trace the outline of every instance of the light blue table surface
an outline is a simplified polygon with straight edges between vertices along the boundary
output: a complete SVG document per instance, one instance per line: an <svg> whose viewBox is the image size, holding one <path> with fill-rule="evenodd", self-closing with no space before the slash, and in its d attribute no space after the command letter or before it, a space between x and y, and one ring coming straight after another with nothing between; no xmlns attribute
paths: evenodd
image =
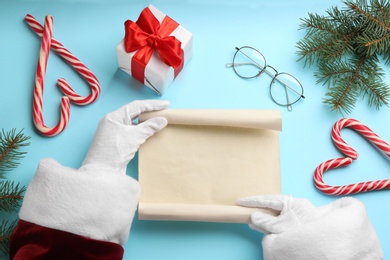
<svg viewBox="0 0 390 260"><path fill-rule="evenodd" d="M281 177L283 193L308 198L317 206L335 201L337 197L325 196L314 187L312 178L315 168L323 161L340 156L330 139L330 132L333 125L342 116L332 111L322 103L326 90L325 86L317 84L313 73L315 68L305 68L303 62L298 62L296 42L304 36L304 31L298 30L301 18L307 17L308 12L324 13L332 5L343 6L341 1L280 0L276 1L166 0L147 1L135 0L94 1L90 0L42 1L2 0L0 6L1 39L0 44L0 127L6 130L24 128L24 132L31 137L31 145L25 149L28 153L16 170L9 174L9 178L28 186L39 160L46 157L54 158L64 165L76 168L80 166L89 147L98 122L101 117L125 104L138 99L168 99L174 108L281 109L284 129L280 134ZM54 17L54 36L96 74L101 84L101 95L97 102L85 107L71 106L70 122L64 132L53 138L43 137L35 132L32 122L32 93L40 41L24 21L24 16L30 13L43 24L45 15L50 14ZM133 223L129 240L125 246L125 259L243 259L248 260L261 259L262 253L261 243L262 235L241 224L179 222L141 221L136 218ZM137 20L140 11L151 3L193 33L193 57L161 98L118 68L115 48L124 36L123 22L128 19ZM272 103L268 93L269 76L265 76L249 82L239 78L224 65L232 60L235 46L249 45L258 48L266 57L268 62L280 71L289 72L297 77L304 86L306 99L294 105L292 113ZM367 180L385 179L390 178L390 160L352 130L343 130L342 135L346 141L358 150L360 157L350 167L327 173L324 180L331 185L340 185ZM85 95L89 93L89 88L71 68L52 52L49 59L45 83L43 115L47 126L54 126L57 122L61 93L55 85L58 77L65 77L78 93ZM390 256L390 190L353 195L366 205L369 216L379 236L386 256ZM365 100L360 100L349 116L366 124L390 143L390 111L388 107L377 110L368 106ZM137 178L137 156L128 166L128 174ZM383 67L389 76L389 68Z"/></svg>

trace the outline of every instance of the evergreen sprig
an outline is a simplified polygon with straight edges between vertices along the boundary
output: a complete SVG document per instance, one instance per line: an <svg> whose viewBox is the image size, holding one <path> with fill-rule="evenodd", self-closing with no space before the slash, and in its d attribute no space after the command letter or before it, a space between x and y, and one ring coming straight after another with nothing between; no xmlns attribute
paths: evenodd
<svg viewBox="0 0 390 260"><path fill-rule="evenodd" d="M10 239L11 235L17 224L17 220L15 220L11 222L7 220L2 220L0 224L0 255L7 256L9 255L9 251L10 249L9 247L10 243Z"/></svg>
<svg viewBox="0 0 390 260"><path fill-rule="evenodd" d="M390 92L389 87L383 80L385 73L379 65L382 56L387 66L390 62L390 5L388 1L382 0L373 0L369 3L365 0L348 1L343 2L346 6L343 10L333 7L327 10L326 15L313 14L309 13L308 18L302 18L300 29L306 30L306 36L297 43L299 60L304 60L304 66L316 64L318 69L314 74L317 79L317 83L323 83L329 87L323 102L329 105L331 109L341 113L350 113L361 95L368 100L368 104L378 109L384 105L388 105L390 98Z"/></svg>
<svg viewBox="0 0 390 260"><path fill-rule="evenodd" d="M0 211L11 212L13 212L17 210L20 206L20 202L21 202L23 198L23 194L25 191L25 187L20 187L18 182L16 185L13 181L6 180L8 181L4 181L0 182Z"/></svg>
<svg viewBox="0 0 390 260"><path fill-rule="evenodd" d="M31 138L23 134L22 130L18 132L14 129L8 132L3 129L0 133L0 179L5 179L5 173L15 168L19 165L19 161L27 153L21 150L21 148L30 145L27 141ZM25 191L25 186L21 187L19 183L15 184L15 182L8 180L2 180L0 183L0 212L16 212L20 206L20 204L23 199L23 194ZM10 237L12 232L16 226L17 220L13 221L9 221L4 219L0 223L0 258L8 256L10 243Z"/></svg>
<svg viewBox="0 0 390 260"><path fill-rule="evenodd" d="M19 148L30 145L27 141L31 138L27 136L21 131L17 132L15 128L10 131L6 133L3 129L0 133L0 178L4 178L4 174L9 171L17 167L19 164L17 161L22 158L27 153L19 150L21 149Z"/></svg>

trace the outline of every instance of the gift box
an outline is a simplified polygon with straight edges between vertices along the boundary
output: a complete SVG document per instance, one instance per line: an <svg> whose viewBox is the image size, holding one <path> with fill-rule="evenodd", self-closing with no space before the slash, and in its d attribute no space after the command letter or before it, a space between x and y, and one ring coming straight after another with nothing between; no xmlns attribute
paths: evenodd
<svg viewBox="0 0 390 260"><path fill-rule="evenodd" d="M117 47L118 67L139 81L153 90L159 95L163 94L191 57L192 55L192 34L182 26L168 16L163 13L152 5L150 5L142 11L136 23L128 19L125 23L125 37Z"/></svg>

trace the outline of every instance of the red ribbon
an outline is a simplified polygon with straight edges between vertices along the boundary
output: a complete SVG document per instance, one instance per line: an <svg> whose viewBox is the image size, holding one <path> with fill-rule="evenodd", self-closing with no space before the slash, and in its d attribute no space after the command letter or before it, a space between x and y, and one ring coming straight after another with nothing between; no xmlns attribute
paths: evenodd
<svg viewBox="0 0 390 260"><path fill-rule="evenodd" d="M175 78L183 66L184 60L184 53L181 47L181 43L175 36L168 36L180 25L175 21L166 15L161 24L153 14L149 8L145 8L141 13L136 23L128 19L125 23L125 34L124 43L126 52L132 52L137 51L132 58L131 64L132 76L144 84L145 73L145 69L155 49L157 51L162 61L175 69Z"/></svg>

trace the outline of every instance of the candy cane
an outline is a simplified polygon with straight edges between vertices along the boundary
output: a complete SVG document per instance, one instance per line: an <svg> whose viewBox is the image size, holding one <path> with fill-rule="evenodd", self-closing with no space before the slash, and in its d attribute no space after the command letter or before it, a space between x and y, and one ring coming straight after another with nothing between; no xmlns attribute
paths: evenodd
<svg viewBox="0 0 390 260"><path fill-rule="evenodd" d="M390 179L386 180L369 181L340 186L331 186L324 183L322 177L325 172L331 169L348 165L352 163L352 161L358 157L358 153L341 138L340 130L345 127L351 128L359 133L371 142L387 155L390 157L390 145L384 141L375 133L369 128L360 122L354 119L342 119L335 123L332 130L332 139L337 148L348 157L344 158L338 158L326 161L320 164L316 169L314 173L314 185L322 192L329 195L346 195L378 190L390 189Z"/></svg>
<svg viewBox="0 0 390 260"><path fill-rule="evenodd" d="M90 86L91 92L88 96L84 97L78 95L66 81L66 80L62 78L58 79L58 85L65 95L68 96L71 101L78 105L87 105L92 103L99 97L100 91L100 85L98 80L92 72L83 64L68 50L58 41L52 36L51 43L51 47L79 73L87 82ZM41 37L43 36L43 28L35 18L31 15L27 13L25 20L30 27Z"/></svg>
<svg viewBox="0 0 390 260"><path fill-rule="evenodd" d="M44 26L41 45L37 67L36 71L36 75L34 87L33 112L33 121L38 131L47 136L53 136L58 134L64 130L69 120L70 110L70 103L68 97L64 96L61 100L61 114L60 119L58 123L55 127L51 128L45 126L42 114L42 99L44 88L44 80L50 48L52 36L53 18L50 16L46 16Z"/></svg>

